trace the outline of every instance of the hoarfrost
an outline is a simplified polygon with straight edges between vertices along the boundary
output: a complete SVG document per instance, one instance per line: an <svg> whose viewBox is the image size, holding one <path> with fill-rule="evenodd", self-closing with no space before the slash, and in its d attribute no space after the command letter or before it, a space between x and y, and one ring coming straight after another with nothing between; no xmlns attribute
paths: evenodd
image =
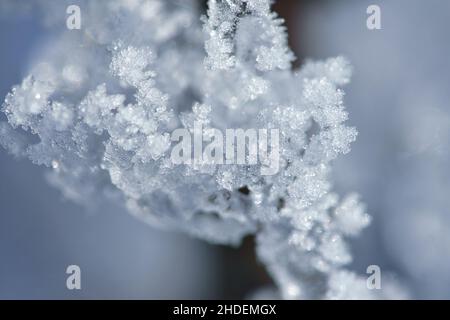
<svg viewBox="0 0 450 320"><path fill-rule="evenodd" d="M341 154L349 152L349 145L356 139L356 130L343 124L348 117L343 105L342 85L349 82L351 71L349 63L342 56L322 62L308 62L298 71L290 69L294 57L287 45L287 35L280 19L270 10L271 0L209 0L207 17L200 18L194 1L153 1L107 1L84 1L83 31L75 36L65 29L42 57L50 72L40 73L38 68L7 96L2 108L10 124L0 123L1 145L17 156L28 156L33 162L51 167L50 181L72 199L90 207L101 201L125 201L131 214L153 225L182 231L213 243L237 245L245 235L256 235L258 256L272 276L282 298L321 298L378 297L375 293L359 288L362 280L351 272L341 269L352 260L345 241L346 236L355 236L371 221L356 195L351 195L342 201L333 191L328 177L331 161ZM272 176L260 176L258 167L235 165L205 167L174 164L170 158L170 132L177 128L191 128L193 121L201 121L206 128L278 128L280 132L280 171Z"/></svg>

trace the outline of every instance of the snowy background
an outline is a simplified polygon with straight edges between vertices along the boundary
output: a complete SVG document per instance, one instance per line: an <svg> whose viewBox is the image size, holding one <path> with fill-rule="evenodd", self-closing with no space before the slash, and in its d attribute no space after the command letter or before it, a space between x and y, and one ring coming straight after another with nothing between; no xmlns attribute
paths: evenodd
<svg viewBox="0 0 450 320"><path fill-rule="evenodd" d="M300 61L307 57L321 59L338 55L347 56L354 67L354 75L345 96L350 124L358 128L359 134L351 152L337 161L333 171L337 189L341 193L358 191L373 218L372 224L352 244L354 261L351 267L362 275L369 264L380 265L383 273L392 274L409 289L413 298L450 298L450 157L449 153L450 123L450 44L448 37L450 14L450 3L440 0L350 1L294 1L280 0L276 7L287 20L291 44ZM248 240L240 251L215 247L182 235L153 230L116 208L106 208L100 212L88 212L63 198L60 192L46 184L41 169L24 160L17 161L2 151L0 160L0 298L243 298L247 291L269 281L251 257ZM36 52L42 43L52 38L51 30L41 28L32 13L18 17L9 14L0 6L0 91L2 97L25 76ZM74 263L81 267L84 287L79 293L65 289L65 267ZM382 30L369 31L366 27L366 7L373 2L381 6Z"/></svg>

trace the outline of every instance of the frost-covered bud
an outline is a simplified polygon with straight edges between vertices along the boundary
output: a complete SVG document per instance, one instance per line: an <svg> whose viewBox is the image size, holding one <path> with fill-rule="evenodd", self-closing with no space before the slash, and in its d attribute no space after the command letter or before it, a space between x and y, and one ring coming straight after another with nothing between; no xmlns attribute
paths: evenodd
<svg viewBox="0 0 450 320"><path fill-rule="evenodd" d="M344 198L339 206L335 209L335 213L337 220L338 228L346 235L354 236L359 234L362 229L366 227L370 223L371 219L369 215L365 211L365 207L359 200L357 194L351 194Z"/></svg>
<svg viewBox="0 0 450 320"><path fill-rule="evenodd" d="M126 97L122 95L107 95L105 84L101 84L94 90L90 91L86 97L81 101L78 108L80 117L82 118L85 123L99 133L106 129L109 124L112 120L114 116L113 111L117 111L118 107L123 106Z"/></svg>
<svg viewBox="0 0 450 320"><path fill-rule="evenodd" d="M154 72L148 69L154 60L153 54L151 50L144 48L127 47L126 49L121 50L114 54L110 67L112 74L118 77L128 85L137 87L144 81L156 75Z"/></svg>
<svg viewBox="0 0 450 320"><path fill-rule="evenodd" d="M53 93L53 86L49 83L37 81L31 76L25 78L20 86L15 86L12 90L12 92L7 95L3 106L3 110L7 117L10 124L15 127L22 126L25 128L30 127L35 120L36 122L36 116L47 109L49 105L48 97Z"/></svg>

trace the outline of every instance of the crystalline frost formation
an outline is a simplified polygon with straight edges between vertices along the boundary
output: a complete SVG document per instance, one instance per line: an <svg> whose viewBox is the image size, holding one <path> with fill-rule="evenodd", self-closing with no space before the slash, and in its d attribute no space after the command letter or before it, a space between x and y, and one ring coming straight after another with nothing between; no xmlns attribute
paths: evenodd
<svg viewBox="0 0 450 320"><path fill-rule="evenodd" d="M50 167L49 180L68 197L89 207L103 201L125 202L131 213L154 225L182 231L213 243L237 245L245 235L255 235L257 255L272 276L281 298L368 298L377 294L365 288L365 279L342 268L352 260L344 238L356 236L371 221L355 194L341 200L332 191L328 176L332 159L348 151L357 134L355 129L344 124L347 118L341 87L349 82L351 69L345 58L339 57L320 62L309 61L299 70L292 70L293 55L287 45L287 35L281 19L271 12L271 0L209 0L206 15L200 19L196 1L133 1L83 1L83 28L77 32L64 30L41 55L41 61L30 70L31 74L6 97L2 110L9 120L0 124L0 143L14 155L27 157L37 164ZM205 128L278 128L280 132L280 169L277 175L261 176L260 165L174 165L170 159L171 133L176 128L192 128L193 121L201 121Z"/></svg>

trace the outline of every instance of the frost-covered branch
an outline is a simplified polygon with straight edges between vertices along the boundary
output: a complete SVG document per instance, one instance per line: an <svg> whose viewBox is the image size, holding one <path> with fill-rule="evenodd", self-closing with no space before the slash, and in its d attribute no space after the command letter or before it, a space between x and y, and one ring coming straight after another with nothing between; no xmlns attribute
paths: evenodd
<svg viewBox="0 0 450 320"><path fill-rule="evenodd" d="M51 168L50 181L72 199L89 207L103 201L125 201L131 213L154 225L182 231L213 243L237 245L245 235L256 235L258 256L272 276L282 298L372 298L378 294L365 288L365 280L342 268L352 260L345 239L356 235L371 222L356 194L341 199L332 191L329 176L331 161L341 154L347 153L357 134L354 128L346 126L347 114L344 108L342 86L349 82L351 68L345 58L339 57L320 62L308 62L298 71L290 69L294 57L288 47L283 21L270 10L270 0L210 0L207 15L201 20L194 1L83 1L83 28L78 33L62 30L59 38L50 44L29 76L6 97L3 108L9 123L0 123L0 143L14 155L28 157L34 162ZM194 121L201 121L206 131L212 128L277 128L280 132L280 169L276 175L260 175L261 165L174 164L171 160L171 132L178 128L192 129ZM52 4L54 11L62 5Z"/></svg>

